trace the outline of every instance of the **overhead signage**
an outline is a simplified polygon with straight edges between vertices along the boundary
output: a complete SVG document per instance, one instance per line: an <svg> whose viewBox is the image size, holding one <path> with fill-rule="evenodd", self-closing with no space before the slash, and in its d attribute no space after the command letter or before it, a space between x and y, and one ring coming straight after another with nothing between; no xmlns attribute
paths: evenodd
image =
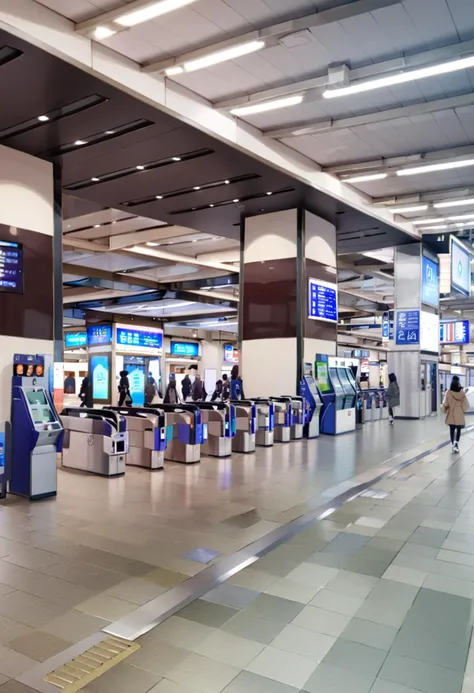
<svg viewBox="0 0 474 693"><path fill-rule="evenodd" d="M182 356L194 358L199 356L199 343L191 342L180 342L172 341L171 344L170 351L171 355L176 356Z"/></svg>
<svg viewBox="0 0 474 693"><path fill-rule="evenodd" d="M224 347L224 362L229 363L239 363L239 352L237 348L230 344L226 344Z"/></svg>
<svg viewBox="0 0 474 693"><path fill-rule="evenodd" d="M111 344L112 340L112 325L95 325L87 327L87 344L90 346L99 346L107 345Z"/></svg>
<svg viewBox="0 0 474 693"><path fill-rule="evenodd" d="M467 248L452 236L451 239L451 289L466 296L470 296L471 292L471 254Z"/></svg>
<svg viewBox="0 0 474 693"><path fill-rule="evenodd" d="M462 320L460 321L444 321L440 323L440 342L443 344L468 344L470 341L470 324L469 320Z"/></svg>
<svg viewBox="0 0 474 693"><path fill-rule="evenodd" d="M416 345L420 343L420 310L399 310L396 314L396 345Z"/></svg>
<svg viewBox="0 0 474 693"><path fill-rule="evenodd" d="M163 344L163 333L160 331L149 331L137 329L129 329L117 327L117 349L124 347L126 350L131 347L135 351L141 348L145 350L162 350Z"/></svg>
<svg viewBox="0 0 474 693"><path fill-rule="evenodd" d="M105 355L91 355L90 362L92 374L93 400L107 401L109 398L109 357Z"/></svg>
<svg viewBox="0 0 474 693"><path fill-rule="evenodd" d="M311 319L324 321L328 322L337 323L338 316L337 309L337 284L309 278L308 308L308 317Z"/></svg>
<svg viewBox="0 0 474 693"><path fill-rule="evenodd" d="M390 313L386 312L383 314L382 321L382 340L385 341L389 341L390 337L390 319L389 314Z"/></svg>
<svg viewBox="0 0 474 693"><path fill-rule="evenodd" d="M439 263L434 261L425 255L422 255L422 303L435 307L439 307Z"/></svg>
<svg viewBox="0 0 474 693"><path fill-rule="evenodd" d="M23 293L23 248L21 244L14 242L4 241L0 241L0 292L7 293Z"/></svg>
<svg viewBox="0 0 474 693"><path fill-rule="evenodd" d="M65 333L65 349L76 348L82 348L87 346L87 332L71 332L69 333Z"/></svg>

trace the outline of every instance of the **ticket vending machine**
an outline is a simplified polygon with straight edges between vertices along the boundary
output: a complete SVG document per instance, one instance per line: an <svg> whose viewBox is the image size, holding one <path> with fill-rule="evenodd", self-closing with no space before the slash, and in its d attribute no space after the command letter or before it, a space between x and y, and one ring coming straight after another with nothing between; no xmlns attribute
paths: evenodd
<svg viewBox="0 0 474 693"><path fill-rule="evenodd" d="M310 365L306 363L305 368L305 374L300 384L300 394L304 398L305 408L304 436L308 438L315 438L320 436L320 412L323 406L323 402L312 373L312 369Z"/></svg>
<svg viewBox="0 0 474 693"><path fill-rule="evenodd" d="M41 355L28 355L14 354L12 389L11 427L12 458L11 467L10 492L34 500L55 496L57 491L57 453L61 452L64 433L62 425L49 390L48 378L45 372L45 358Z"/></svg>
<svg viewBox="0 0 474 693"><path fill-rule="evenodd" d="M356 424L355 406L356 402L356 393L347 376L346 359L325 355L317 354L315 371L317 376L317 383L323 402L323 406L320 416L320 424L321 432L331 435L337 435L355 430Z"/></svg>

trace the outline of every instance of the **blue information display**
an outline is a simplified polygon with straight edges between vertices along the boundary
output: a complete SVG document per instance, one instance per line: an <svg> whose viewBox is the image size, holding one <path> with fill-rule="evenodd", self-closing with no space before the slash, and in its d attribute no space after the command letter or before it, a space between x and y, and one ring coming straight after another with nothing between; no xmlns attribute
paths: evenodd
<svg viewBox="0 0 474 693"><path fill-rule="evenodd" d="M411 345L420 343L420 310L410 310L404 311L397 311L396 318L396 345Z"/></svg>
<svg viewBox="0 0 474 693"><path fill-rule="evenodd" d="M136 365L134 366L128 366L127 369L129 374L128 376L130 387L130 393L132 400L134 406L144 406L145 374L145 367L142 365Z"/></svg>
<svg viewBox="0 0 474 693"><path fill-rule="evenodd" d="M471 290L471 254L467 248L461 244L453 237L451 237L451 285L454 290L466 296L470 296Z"/></svg>
<svg viewBox="0 0 474 693"><path fill-rule="evenodd" d="M337 285L322 281L311 279L309 281L308 310L308 318L313 319L322 320L330 322L337 322L338 317L337 312Z"/></svg>
<svg viewBox="0 0 474 693"><path fill-rule="evenodd" d="M439 264L424 255L422 257L422 303L435 307L439 307Z"/></svg>
<svg viewBox="0 0 474 693"><path fill-rule="evenodd" d="M387 312L383 314L382 323L382 339L385 340L389 340L390 336L390 320L389 313Z"/></svg>
<svg viewBox="0 0 474 693"><path fill-rule="evenodd" d="M440 343L445 344L468 344L470 341L470 324L469 320L462 320L460 321L445 321L440 323Z"/></svg>
<svg viewBox="0 0 474 693"><path fill-rule="evenodd" d="M92 376L93 396L94 400L103 400L107 401L109 398L109 360L108 356L102 355L92 355L90 361Z"/></svg>
<svg viewBox="0 0 474 693"><path fill-rule="evenodd" d="M163 334L160 332L151 332L134 329L135 330L121 328L117 328L117 347L123 346L140 347L147 349L156 349L161 350L163 346Z"/></svg>
<svg viewBox="0 0 474 693"><path fill-rule="evenodd" d="M189 342L178 342L172 341L170 351L171 355L180 356L195 357L199 356L199 343Z"/></svg>
<svg viewBox="0 0 474 693"><path fill-rule="evenodd" d="M102 345L106 345L111 344L112 340L112 325L98 325L96 326L89 326L87 329L87 342L89 346Z"/></svg>
<svg viewBox="0 0 474 693"><path fill-rule="evenodd" d="M5 448L6 442L5 437L5 433L4 431L0 431L0 475L4 473L5 461Z"/></svg>
<svg viewBox="0 0 474 693"><path fill-rule="evenodd" d="M74 333L65 333L65 349L72 348L79 348L87 346L87 332L76 332Z"/></svg>
<svg viewBox="0 0 474 693"><path fill-rule="evenodd" d="M0 241L0 292L9 293L23 293L23 249L21 244L14 242L4 241Z"/></svg>

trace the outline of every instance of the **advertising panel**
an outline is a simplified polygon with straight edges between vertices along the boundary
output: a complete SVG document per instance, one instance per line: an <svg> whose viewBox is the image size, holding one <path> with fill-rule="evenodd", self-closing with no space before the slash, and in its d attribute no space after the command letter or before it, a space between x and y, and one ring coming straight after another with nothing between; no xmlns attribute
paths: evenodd
<svg viewBox="0 0 474 693"><path fill-rule="evenodd" d="M92 355L90 359L90 364L92 375L93 397L94 400L102 400L107 401L109 398L109 357L106 355Z"/></svg>
<svg viewBox="0 0 474 693"><path fill-rule="evenodd" d="M443 344L468 344L470 341L470 324L469 320L461 320L459 321L444 321L440 323L440 342Z"/></svg>
<svg viewBox="0 0 474 693"><path fill-rule="evenodd" d="M89 326L87 329L87 342L89 346L109 345L112 341L112 325L96 325L94 326Z"/></svg>
<svg viewBox="0 0 474 693"><path fill-rule="evenodd" d="M69 333L65 333L64 337L65 341L65 348L68 349L78 348L82 348L87 346L87 332L71 332Z"/></svg>
<svg viewBox="0 0 474 693"><path fill-rule="evenodd" d="M471 254L467 248L456 240L452 235L451 237L451 288L460 293L466 296L470 296L471 290Z"/></svg>
<svg viewBox="0 0 474 693"><path fill-rule="evenodd" d="M439 264L433 260L424 255L422 257L422 303L435 307L439 307Z"/></svg>
<svg viewBox="0 0 474 693"><path fill-rule="evenodd" d="M189 342L182 342L172 341L170 351L171 355L178 356L183 356L192 358L199 356L199 343Z"/></svg>
<svg viewBox="0 0 474 693"><path fill-rule="evenodd" d="M237 348L230 344L226 344L224 347L224 362L229 363L239 363L239 352Z"/></svg>

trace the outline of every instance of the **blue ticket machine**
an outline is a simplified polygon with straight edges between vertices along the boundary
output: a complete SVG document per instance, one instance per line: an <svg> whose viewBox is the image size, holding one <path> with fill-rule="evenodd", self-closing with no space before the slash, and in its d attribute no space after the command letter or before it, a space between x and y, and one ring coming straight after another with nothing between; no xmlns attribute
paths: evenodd
<svg viewBox="0 0 474 693"><path fill-rule="evenodd" d="M304 428L303 432L305 437L310 438L320 437L320 412L323 405L323 402L312 374L312 369L306 365L305 368L305 374L300 384L300 394L304 399Z"/></svg>
<svg viewBox="0 0 474 693"><path fill-rule="evenodd" d="M356 394L347 376L345 359L321 354L316 354L315 370L317 377L317 385L323 401L323 406L320 416L320 429L322 433L336 435L355 430L356 422L355 410Z"/></svg>
<svg viewBox="0 0 474 693"><path fill-rule="evenodd" d="M43 355L27 355L15 354L13 368L11 422L12 461L11 467L10 492L34 500L55 496L57 491L57 453L61 452L64 430L56 410L49 390L48 375L45 371L45 360Z"/></svg>

